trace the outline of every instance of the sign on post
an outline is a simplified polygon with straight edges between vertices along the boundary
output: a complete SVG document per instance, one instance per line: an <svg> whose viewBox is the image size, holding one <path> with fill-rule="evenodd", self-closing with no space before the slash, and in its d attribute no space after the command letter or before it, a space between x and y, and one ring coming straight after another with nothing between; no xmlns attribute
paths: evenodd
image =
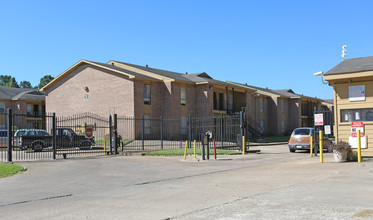
<svg viewBox="0 0 373 220"><path fill-rule="evenodd" d="M93 128L89 127L86 127L85 130L85 134L86 138L91 138L93 135Z"/></svg>
<svg viewBox="0 0 373 220"><path fill-rule="evenodd" d="M324 125L323 119L323 115L322 113L320 114L315 114L314 117L315 126L319 126L322 125L320 126Z"/></svg>
<svg viewBox="0 0 373 220"><path fill-rule="evenodd" d="M331 126L329 125L325 125L324 127L324 131L326 135L330 135L331 133Z"/></svg>
<svg viewBox="0 0 373 220"><path fill-rule="evenodd" d="M364 137L364 126L363 122L352 122L351 125L351 137L357 137L357 131L360 130L361 137Z"/></svg>

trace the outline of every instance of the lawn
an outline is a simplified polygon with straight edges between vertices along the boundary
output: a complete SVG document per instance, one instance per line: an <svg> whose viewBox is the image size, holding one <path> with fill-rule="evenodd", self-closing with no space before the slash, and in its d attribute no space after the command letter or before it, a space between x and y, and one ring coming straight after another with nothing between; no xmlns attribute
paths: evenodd
<svg viewBox="0 0 373 220"><path fill-rule="evenodd" d="M177 156L184 155L185 151L185 149L172 149L168 150L162 150L158 151L146 152L146 155L151 156ZM227 150L217 149L216 151L217 155L224 155L237 154L241 153L239 151L231 150ZM193 155L194 153L194 149L187 149L187 155ZM202 149L197 149L196 152L197 155L201 155L202 153ZM212 149L211 148L209 152L211 156L212 155L214 154L214 150Z"/></svg>
<svg viewBox="0 0 373 220"><path fill-rule="evenodd" d="M19 165L7 163L0 163L0 178L10 176L15 174L20 171L24 170L24 167Z"/></svg>

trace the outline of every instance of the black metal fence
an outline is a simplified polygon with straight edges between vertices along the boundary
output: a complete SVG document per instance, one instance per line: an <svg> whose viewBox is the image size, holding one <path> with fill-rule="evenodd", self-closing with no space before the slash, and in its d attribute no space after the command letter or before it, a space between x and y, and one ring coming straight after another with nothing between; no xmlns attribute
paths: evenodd
<svg viewBox="0 0 373 220"><path fill-rule="evenodd" d="M202 148L201 142L206 131L211 131L212 133L211 141L215 140L216 148L225 149L240 149L241 145L241 138L240 115L219 115L221 116L199 117L193 117L189 116L185 117L169 118L157 118L143 117L139 118L129 117L118 117L117 121L118 127L118 136L120 140L120 150L125 151L148 151L170 149L184 148L187 140L189 149L193 147L194 140L196 140L196 148Z"/></svg>
<svg viewBox="0 0 373 220"><path fill-rule="evenodd" d="M11 161L30 160L51 159L71 157L82 157L90 155L99 155L116 154L127 151L148 151L184 148L188 139L188 148L193 148L194 139L196 143L196 148L201 148L204 135L208 130L212 135L209 140L214 140L217 149L231 149L240 150L242 142L241 136L245 134L242 115L224 115L205 117L194 117L190 116L174 118L152 118L145 116L139 118L110 116L106 118L91 113L87 113L66 117L58 117L54 113L38 115L22 114L13 114L10 108L7 113L0 113L0 161Z"/></svg>

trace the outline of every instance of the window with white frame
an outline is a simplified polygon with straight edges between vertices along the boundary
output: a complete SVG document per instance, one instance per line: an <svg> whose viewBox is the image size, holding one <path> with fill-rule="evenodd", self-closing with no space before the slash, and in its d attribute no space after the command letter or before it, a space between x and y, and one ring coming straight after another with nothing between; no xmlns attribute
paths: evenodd
<svg viewBox="0 0 373 220"><path fill-rule="evenodd" d="M150 115L144 115L144 128L145 126L144 134L150 134L151 132L151 124Z"/></svg>
<svg viewBox="0 0 373 220"><path fill-rule="evenodd" d="M5 113L5 103L4 102L0 102L0 113Z"/></svg>
<svg viewBox="0 0 373 220"><path fill-rule="evenodd" d="M264 99L260 98L260 112L264 112L264 107L263 100Z"/></svg>
<svg viewBox="0 0 373 220"><path fill-rule="evenodd" d="M181 118L181 134L184 135L187 133L187 117L183 116Z"/></svg>
<svg viewBox="0 0 373 220"><path fill-rule="evenodd" d="M151 104L151 88L149 84L144 84L144 104Z"/></svg>
<svg viewBox="0 0 373 220"><path fill-rule="evenodd" d="M185 87L181 87L181 91L180 89L181 95L181 105L186 105L186 88Z"/></svg>

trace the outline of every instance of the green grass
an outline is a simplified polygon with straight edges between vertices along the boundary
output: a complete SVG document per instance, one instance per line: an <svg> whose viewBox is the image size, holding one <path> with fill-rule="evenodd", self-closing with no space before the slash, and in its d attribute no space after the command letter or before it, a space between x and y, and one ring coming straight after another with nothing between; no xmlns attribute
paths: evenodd
<svg viewBox="0 0 373 220"><path fill-rule="evenodd" d="M158 151L146 152L146 155L149 156L177 156L184 155L185 151L185 149L172 149L168 150L162 150ZM238 151L217 149L216 151L217 155L225 155L241 153ZM189 155L193 155L194 153L194 149L187 149L187 154ZM197 149L196 152L197 155L201 155L202 153L202 149ZM214 153L213 149L210 149L210 155L213 155Z"/></svg>
<svg viewBox="0 0 373 220"><path fill-rule="evenodd" d="M24 167L23 167L19 165L7 163L0 163L0 178L5 177L7 177L15 174L20 171L24 170Z"/></svg>
<svg viewBox="0 0 373 220"><path fill-rule="evenodd" d="M101 144L105 142L104 140L95 140L95 143L100 144L101 142ZM122 142L120 143L125 142L129 141L129 139L123 139L119 141ZM109 143L111 141L107 140L106 139L106 143Z"/></svg>

